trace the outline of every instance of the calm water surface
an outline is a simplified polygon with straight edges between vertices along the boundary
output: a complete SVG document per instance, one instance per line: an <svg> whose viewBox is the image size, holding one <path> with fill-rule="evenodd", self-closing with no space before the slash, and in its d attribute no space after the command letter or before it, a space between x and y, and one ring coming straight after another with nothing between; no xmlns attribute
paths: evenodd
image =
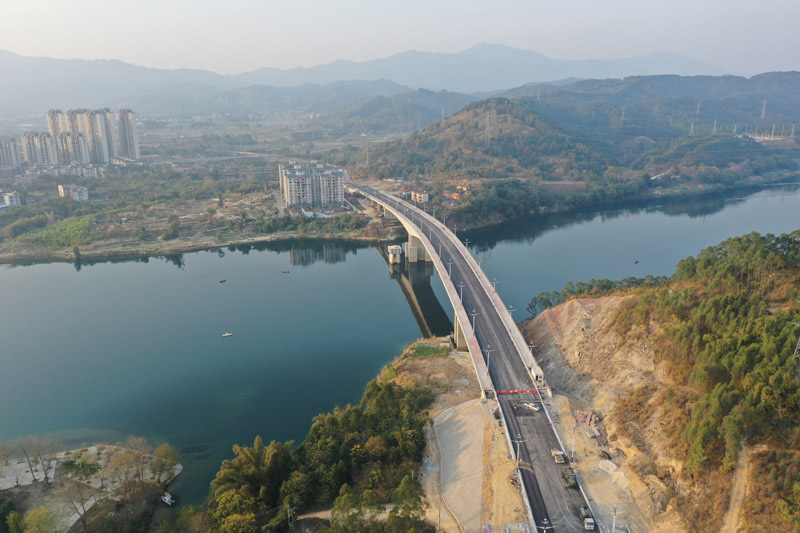
<svg viewBox="0 0 800 533"><path fill-rule="evenodd" d="M0 338L0 440L45 433L70 444L97 441L116 441L128 434L144 434L155 444L166 440L181 449L186 470L172 490L186 503L197 503L206 495L209 482L234 443L250 443L258 433L266 440L302 439L314 415L359 398L366 382L421 333L401 291L377 249L333 242L317 243L291 242L247 250L227 249L143 262L101 263L77 269L65 263L0 269ZM729 237L754 231L780 233L800 228L800 191L797 186L783 186L720 200L698 199L633 205L606 211L533 218L467 236L490 279L497 278L499 292L521 320L529 299L541 291L559 289L568 281L673 273L676 261ZM433 291L450 314L441 284L434 276ZM220 337L227 330L233 337Z"/></svg>

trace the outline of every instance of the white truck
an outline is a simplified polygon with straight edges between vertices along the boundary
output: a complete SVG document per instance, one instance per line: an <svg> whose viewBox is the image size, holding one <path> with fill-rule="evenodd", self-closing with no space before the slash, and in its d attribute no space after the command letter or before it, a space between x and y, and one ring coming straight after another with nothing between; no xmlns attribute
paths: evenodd
<svg viewBox="0 0 800 533"><path fill-rule="evenodd" d="M551 449L551 455L552 455L555 462L555 463L560 464L565 464L565 456L563 451L556 449Z"/></svg>
<svg viewBox="0 0 800 533"><path fill-rule="evenodd" d="M584 529L590 531L595 531L595 522L592 515L591 511L588 506L582 505L580 509L580 516L583 521Z"/></svg>

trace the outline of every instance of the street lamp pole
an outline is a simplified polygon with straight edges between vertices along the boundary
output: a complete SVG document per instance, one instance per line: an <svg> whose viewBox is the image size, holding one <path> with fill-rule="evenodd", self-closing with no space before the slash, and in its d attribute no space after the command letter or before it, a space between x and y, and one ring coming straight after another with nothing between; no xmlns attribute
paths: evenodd
<svg viewBox="0 0 800 533"><path fill-rule="evenodd" d="M478 314L478 312L473 307L472 313L469 313L469 314L472 318L472 324L473 334L475 330L475 318Z"/></svg>
<svg viewBox="0 0 800 533"><path fill-rule="evenodd" d="M453 263L453 261L452 259L448 259L448 275L451 276L451 267Z"/></svg>
<svg viewBox="0 0 800 533"><path fill-rule="evenodd" d="M517 446L516 453L516 467L517 471L519 470L520 444L525 441L521 438L521 434L518 433L517 438L518 439L513 442L515 442Z"/></svg>
<svg viewBox="0 0 800 533"><path fill-rule="evenodd" d="M491 352L492 354L493 350L491 347L491 345L487 345L487 348L483 350L486 354L487 362L487 369L490 373Z"/></svg>
<svg viewBox="0 0 800 533"><path fill-rule="evenodd" d="M462 302L463 300L463 287L466 285L462 282L464 281L460 281L458 285L459 289L459 297Z"/></svg>
<svg viewBox="0 0 800 533"><path fill-rule="evenodd" d="M493 289L496 293L496 286L499 282L497 281L496 277L494 277L491 283L493 284Z"/></svg>

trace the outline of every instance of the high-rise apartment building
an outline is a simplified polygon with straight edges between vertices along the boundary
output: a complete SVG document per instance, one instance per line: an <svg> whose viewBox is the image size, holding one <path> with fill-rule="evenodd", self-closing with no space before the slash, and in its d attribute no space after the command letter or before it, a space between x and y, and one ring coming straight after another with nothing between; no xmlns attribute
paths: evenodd
<svg viewBox="0 0 800 533"><path fill-rule="evenodd" d="M119 149L118 156L124 158L134 160L140 159L140 152L136 127L133 112L127 109L118 110L117 116Z"/></svg>
<svg viewBox="0 0 800 533"><path fill-rule="evenodd" d="M59 163L55 139L46 133L40 133L26 132L21 137L23 155L26 161L31 165L44 166L52 166Z"/></svg>
<svg viewBox="0 0 800 533"><path fill-rule="evenodd" d="M340 203L344 203L344 180L346 176L346 171L327 164L314 161L307 163L301 163L290 161L288 165L279 165L280 188L286 205L306 205L321 206Z"/></svg>
<svg viewBox="0 0 800 533"><path fill-rule="evenodd" d="M74 135L70 133L63 132L56 135L56 145L60 164L72 164L83 165L91 162L89 147L85 136L80 133Z"/></svg>
<svg viewBox="0 0 800 533"><path fill-rule="evenodd" d="M0 167L14 167L20 165L20 156L18 146L14 139L0 139Z"/></svg>
<svg viewBox="0 0 800 533"><path fill-rule="evenodd" d="M133 114L130 110L121 110L117 115L118 123L113 112L107 108L95 110L83 109L69 110L65 113L60 110L50 110L47 114L48 129L52 137L57 138L61 135L68 134L72 136L75 147L72 154L62 153L64 163L80 162L80 141L75 140L80 134L84 137L89 153L88 162L99 164L109 163L113 159L117 157L124 157L130 159L140 159L138 140ZM66 140L58 146L66 150ZM124 140L120 140L120 136L124 136Z"/></svg>

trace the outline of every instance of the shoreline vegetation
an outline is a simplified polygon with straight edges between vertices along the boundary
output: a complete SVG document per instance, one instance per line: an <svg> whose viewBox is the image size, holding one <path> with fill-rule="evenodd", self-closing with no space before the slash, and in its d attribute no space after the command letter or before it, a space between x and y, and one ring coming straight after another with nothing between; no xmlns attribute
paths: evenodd
<svg viewBox="0 0 800 533"><path fill-rule="evenodd" d="M219 233L212 235L207 232L193 232L187 235L179 235L172 239L153 239L146 241L127 239L114 242L102 239L81 244L66 245L53 249L37 246L32 242L13 242L0 248L0 265L21 266L58 262L74 263L78 268L96 263L172 256L201 251L210 251L227 247L250 246L301 239L308 240L335 240L375 244L396 241L397 235L383 226L379 228L362 220L356 223L348 221L354 228L339 232L324 231L325 227L315 226L310 232L306 230L281 230L274 232L248 236L242 234L221 238ZM510 217L491 212L471 225L462 221L458 224L465 230L484 230L528 216L574 212L591 208L611 207L627 202L689 198L707 196L722 192L751 191L782 184L800 183L800 173L794 172L779 176L750 177L745 183L681 187L676 189L640 191L631 195L612 199L602 197L582 203L517 212ZM469 208L463 204L452 211L452 214Z"/></svg>
<svg viewBox="0 0 800 533"><path fill-rule="evenodd" d="M426 443L426 428L431 422L430 410L440 395L454 392L455 387L431 379L430 366L414 367L424 360L448 359L451 345L442 339L422 339L413 343L366 384L361 402L336 407L313 418L308 433L302 442L266 442L257 435L251 445L233 445L233 458L222 462L203 507L186 507L158 525L157 533L180 533L193 527L209 531L285 531L305 511L331 510L326 530L331 532L374 531L396 532L421 531L426 529L425 494L419 480Z"/></svg>

